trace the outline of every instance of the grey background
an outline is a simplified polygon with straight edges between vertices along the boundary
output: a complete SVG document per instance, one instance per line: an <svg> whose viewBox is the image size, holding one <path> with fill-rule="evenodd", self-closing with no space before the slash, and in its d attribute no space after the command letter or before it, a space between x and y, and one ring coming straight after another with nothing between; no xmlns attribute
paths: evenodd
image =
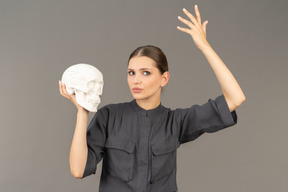
<svg viewBox="0 0 288 192"><path fill-rule="evenodd" d="M59 95L58 82L66 68L73 64L80 63L91 63L103 72L105 83L101 106L111 103L128 101L132 99L126 80L126 71L128 55L139 45L153 44L160 47L167 56L171 75L170 81L163 94L162 104L173 109L177 107L189 107L194 104L202 104L210 98L214 98L222 93L215 75L202 53L196 48L190 36L177 30L176 25L185 26L176 19L178 15L184 16L181 10L184 7L194 13L193 4L198 4L203 20L208 19L207 32L207 39L234 75L248 99L237 110L239 124L214 134L205 134L193 142L182 145L178 151L178 186L180 192L229 192L284 192L288 192L287 115L287 99L288 95L287 84L287 36L288 3L284 0L256 0L246 1L232 0L228 1L220 0L147 1L117 0L111 1L81 0L0 0L0 69L1 100L0 121L1 125L0 144L0 191L46 192L51 191L98 191L100 164L96 174L81 180L73 178L69 169L69 152L75 125L76 110L72 103Z"/></svg>

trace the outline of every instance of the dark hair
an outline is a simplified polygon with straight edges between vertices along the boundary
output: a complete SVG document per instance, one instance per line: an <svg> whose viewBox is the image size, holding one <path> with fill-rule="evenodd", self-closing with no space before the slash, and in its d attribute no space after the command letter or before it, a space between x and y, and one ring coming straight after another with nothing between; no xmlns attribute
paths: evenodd
<svg viewBox="0 0 288 192"><path fill-rule="evenodd" d="M152 45L148 45L144 46L141 46L135 49L131 54L129 58L129 62L131 58L138 56L145 56L150 58L155 61L157 67L161 73L162 74L167 71L168 71L168 63L165 55L160 48L157 47Z"/></svg>

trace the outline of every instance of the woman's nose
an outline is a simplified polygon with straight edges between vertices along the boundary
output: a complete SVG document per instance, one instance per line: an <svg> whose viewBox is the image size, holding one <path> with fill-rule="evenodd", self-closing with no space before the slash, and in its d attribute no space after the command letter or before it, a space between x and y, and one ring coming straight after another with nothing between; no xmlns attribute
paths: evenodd
<svg viewBox="0 0 288 192"><path fill-rule="evenodd" d="M134 79L133 83L134 81L134 84L141 84L142 82L141 77L138 76L140 75L135 74L134 77L133 81Z"/></svg>

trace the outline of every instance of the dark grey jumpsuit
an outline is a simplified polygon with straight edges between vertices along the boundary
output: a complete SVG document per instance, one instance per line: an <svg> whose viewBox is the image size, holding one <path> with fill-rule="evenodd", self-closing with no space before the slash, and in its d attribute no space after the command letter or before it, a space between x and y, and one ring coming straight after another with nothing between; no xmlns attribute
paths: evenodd
<svg viewBox="0 0 288 192"><path fill-rule="evenodd" d="M88 156L83 178L96 172L96 167L103 157L103 165L99 188L99 192L177 192L176 173L176 152L178 147L182 144L193 140L197 138L205 132L214 132L233 125L237 124L237 116L236 111L230 112L224 96L220 95L215 100L211 99L202 105L194 105L189 108L172 110L161 105L153 109L145 110L136 104L135 100L124 103L107 105L98 110L91 121L87 129Z"/></svg>

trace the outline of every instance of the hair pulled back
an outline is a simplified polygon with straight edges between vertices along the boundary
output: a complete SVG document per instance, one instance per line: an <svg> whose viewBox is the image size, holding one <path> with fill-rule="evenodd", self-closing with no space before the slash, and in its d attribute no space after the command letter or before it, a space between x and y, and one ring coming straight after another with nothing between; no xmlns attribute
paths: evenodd
<svg viewBox="0 0 288 192"><path fill-rule="evenodd" d="M156 62L156 66L159 70L161 74L162 74L167 71L168 71L168 63L165 55L160 48L157 47L152 45L148 45L144 46L141 46L135 49L131 54L129 58L129 62L131 58L138 56L144 56L148 57Z"/></svg>

